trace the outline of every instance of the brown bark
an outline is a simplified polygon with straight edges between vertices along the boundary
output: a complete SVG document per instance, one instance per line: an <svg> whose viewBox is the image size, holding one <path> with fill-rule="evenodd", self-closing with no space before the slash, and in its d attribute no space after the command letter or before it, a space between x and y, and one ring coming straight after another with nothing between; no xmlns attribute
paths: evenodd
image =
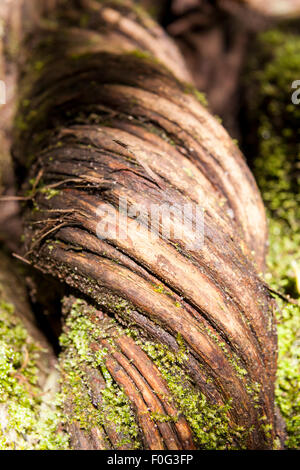
<svg viewBox="0 0 300 470"><path fill-rule="evenodd" d="M129 399L140 430L140 440L145 449L169 449L201 447L184 416L174 423L155 421L146 413L165 411L169 416L176 412L176 406L164 398L172 393L151 360L121 328L133 327L138 337L157 342L176 352L179 348L177 336L180 332L186 353L180 367L188 373L194 388L204 394L210 403L221 405L233 400L229 412L230 425L250 429L246 444L249 449L270 448L276 433L274 413L274 380L276 368L276 339L272 304L267 290L258 275L264 264L266 229L264 209L253 178L240 152L222 127L202 105L186 82L189 78L176 47L148 17L132 8L130 3L85 1L73 2L74 8L59 10L28 39L24 47L33 57L23 70L21 85L22 94L14 153L20 165L30 166L26 180L32 180L30 193L35 210L29 204L25 215L27 259L36 267L61 279L95 305L98 312L90 321L103 325L112 316L119 323L117 347L98 336L90 348L107 348L106 367L117 386L122 388ZM184 239L177 239L172 229L170 236L164 236L159 225L155 228L157 237L149 239L149 210L151 205L163 203L182 207L187 203L204 208L204 243L200 249L191 247L190 242L193 238L191 227L185 230ZM77 421L68 426L74 448L104 448L108 439L112 448L117 447L118 430L106 421L105 414L101 425L83 431ZM92 371L85 370L85 381L81 385L94 394L93 408L101 397L99 391L104 384L100 368ZM109 232L102 241L96 235L99 204L103 208L111 208ZM120 199L125 198L129 207L139 205L139 218L120 214L116 222L119 230L115 237L112 228ZM171 227L181 227L182 221L165 216ZM128 221L128 237L122 237L121 221ZM270 437L266 437L261 419L271 426ZM67 412L72 413L76 396L67 404ZM255 400L252 389L257 382L259 386Z"/></svg>

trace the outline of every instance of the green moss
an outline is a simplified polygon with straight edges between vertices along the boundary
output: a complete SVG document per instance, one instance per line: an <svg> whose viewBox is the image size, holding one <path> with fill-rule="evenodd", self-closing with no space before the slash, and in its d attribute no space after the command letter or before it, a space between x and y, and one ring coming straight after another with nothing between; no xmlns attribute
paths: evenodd
<svg viewBox="0 0 300 470"><path fill-rule="evenodd" d="M86 28L88 26L90 19L90 15L86 13L85 13L81 15L80 20L80 27L82 28Z"/></svg>
<svg viewBox="0 0 300 470"><path fill-rule="evenodd" d="M141 445L138 440L138 426L128 398L122 389L114 381L106 366L107 349L103 348L96 351L90 347L92 342L98 342L101 337L113 341L109 332L111 325L115 326L115 321L111 320L100 327L94 322L90 320L90 316L94 314L95 310L87 305L85 301L77 298L73 304L66 322L65 331L61 336L60 341L65 352L61 364L64 376L63 393L66 401L72 400L72 411L68 418L68 422L77 422L82 429L89 430L93 427L104 426L110 423L114 425L121 438L115 447L128 443L133 450ZM100 391L101 397L97 408L92 403L88 389L88 379L85 371L87 366L96 369L101 373L107 385Z"/></svg>
<svg viewBox="0 0 300 470"><path fill-rule="evenodd" d="M150 415L152 420L158 422L162 423L167 422L177 422L178 418L178 416L171 416L161 413L155 412L151 412Z"/></svg>
<svg viewBox="0 0 300 470"><path fill-rule="evenodd" d="M162 285L155 285L154 288L155 292L162 293L162 294L166 294L170 295L170 292L165 289Z"/></svg>
<svg viewBox="0 0 300 470"><path fill-rule="evenodd" d="M28 197L34 198L34 197L38 192L44 194L46 199L49 200L60 193L61 192L57 189L47 186L46 187L41 179L36 186L36 178L33 178L29 180L30 187L31 188L26 191L25 195Z"/></svg>
<svg viewBox="0 0 300 470"><path fill-rule="evenodd" d="M44 69L45 64L44 62L40 60L41 61L36 61L34 64L34 69L38 72L39 72Z"/></svg>
<svg viewBox="0 0 300 470"><path fill-rule="evenodd" d="M181 365L185 354L185 360L187 360L184 343L180 335L177 338L180 348L178 354L171 351L165 346L149 341L145 342L137 341L137 342L158 367L163 377L166 381L176 404L181 413L185 416L193 431L195 439L200 449L232 449L243 448L245 440L249 434L241 427L232 427L229 423L229 418L228 413L230 409L230 403L220 406L211 404L203 394L196 390L187 374L183 370ZM163 419L168 419L165 415Z"/></svg>
<svg viewBox="0 0 300 470"><path fill-rule="evenodd" d="M140 60L146 62L150 65L156 66L158 65L162 68L164 68L164 66L160 61L159 59L158 59L149 52L145 50L137 49L130 51L124 53L129 57L135 57ZM139 102L133 102L133 104L137 104Z"/></svg>
<svg viewBox="0 0 300 470"><path fill-rule="evenodd" d="M257 59L267 61L263 69L255 72L253 77L258 87L258 95L255 105L259 111L259 157L255 161L255 171L259 185L263 192L263 196L271 216L284 222L287 229L291 229L293 233L300 233L299 221L300 217L300 180L299 173L300 153L300 106L292 104L292 83L300 77L300 36L286 34L279 31L269 31L261 36L260 41L263 56ZM253 64L257 70L258 64Z"/></svg>
<svg viewBox="0 0 300 470"><path fill-rule="evenodd" d="M173 146L177 146L176 145L175 141L171 138L171 136L166 133L164 129L161 128L157 125L152 124L154 123L149 122L145 122L141 124L140 122L137 122L137 124L141 125L150 132L160 137L166 142Z"/></svg>
<svg viewBox="0 0 300 470"><path fill-rule="evenodd" d="M46 195L46 199L49 200L60 193L60 191L59 190L47 187L45 187L40 189L40 192Z"/></svg>
<svg viewBox="0 0 300 470"><path fill-rule="evenodd" d="M278 301L281 311L279 318L278 330L279 354L276 389L275 391L277 403L285 420L288 437L286 444L287 448L300 448L300 349L300 306L287 304L278 298Z"/></svg>
<svg viewBox="0 0 300 470"><path fill-rule="evenodd" d="M18 115L15 121L15 125L18 130L23 131L27 131L29 127L27 122L24 119L22 115Z"/></svg>
<svg viewBox="0 0 300 470"><path fill-rule="evenodd" d="M230 363L233 367L234 368L237 375L241 378L242 378L247 375L247 371L243 368L237 355L230 354L226 346L225 342L219 341L218 337L217 336L211 329L207 327L206 332L222 350Z"/></svg>
<svg viewBox="0 0 300 470"><path fill-rule="evenodd" d="M127 54L133 55L138 58L145 59L153 58L152 57L152 55L147 51L143 51L139 49L138 49L131 51Z"/></svg>
<svg viewBox="0 0 300 470"><path fill-rule="evenodd" d="M255 71L250 78L255 84L256 99L252 101L252 111L258 118L258 156L255 161L255 173L268 211L269 227L269 247L267 280L272 287L294 297L299 297L298 274L300 255L300 177L299 173L300 161L300 106L292 104L292 83L300 77L300 36L273 29L260 36L259 45L260 54L256 54L252 67ZM294 305L277 298L279 308L277 313L278 323L278 341L279 351L276 390L276 401L285 420L288 437L285 445L289 448L300 448L300 332L300 306ZM261 70L260 63L265 64Z"/></svg>
<svg viewBox="0 0 300 470"><path fill-rule="evenodd" d="M65 374L63 383L66 401L72 394L73 408L69 420L79 423L80 427L87 430L94 426L105 426L108 420L117 426L117 430L123 437L119 444L126 442L130 443L130 447L135 448L139 447L138 434L138 427L135 421L128 398L121 388L116 384L106 367L106 361L107 349L96 351L90 347L91 343L99 343L99 338L106 338L114 348L114 337L111 332L112 324L115 329L117 324L113 319L107 322L95 322L95 311L82 300L77 299L73 304L66 323L66 328L61 338L61 343L65 351L61 366ZM220 449L243 448L249 432L240 427L233 427L229 418L230 403L223 406L217 406L209 403L206 397L196 389L190 379L183 370L182 364L188 360L188 352L183 339L179 333L176 339L179 347L176 354L164 346L152 342L139 340L137 333L128 327L126 334L134 339L158 367L167 383L171 393L180 413L184 414L192 429L199 447L205 449ZM88 379L85 372L86 365L99 370L107 383L101 393L102 398L96 408L93 404L90 397ZM150 413L150 418L157 422L177 421L177 417L156 413ZM126 308L126 301L124 305L120 301L120 310ZM125 334L120 329L118 334Z"/></svg>
<svg viewBox="0 0 300 470"><path fill-rule="evenodd" d="M187 94L191 94L205 107L209 106L208 105L208 102L206 96L203 92L200 92L197 88L192 85L188 84L185 84L184 92Z"/></svg>
<svg viewBox="0 0 300 470"><path fill-rule="evenodd" d="M68 439L66 434L58 431L58 425L62 420L58 402L56 407L43 400L42 392L37 383L37 362L40 349L29 336L24 326L14 313L14 306L1 300L0 305L0 406L2 417L0 421L0 449L29 449L42 450L63 449L68 447Z"/></svg>

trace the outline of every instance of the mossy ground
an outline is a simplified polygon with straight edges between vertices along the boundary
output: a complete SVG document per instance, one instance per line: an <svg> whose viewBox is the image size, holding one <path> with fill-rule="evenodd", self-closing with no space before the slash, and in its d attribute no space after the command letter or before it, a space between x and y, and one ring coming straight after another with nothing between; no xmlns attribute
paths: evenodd
<svg viewBox="0 0 300 470"><path fill-rule="evenodd" d="M259 39L260 54L256 54L250 78L256 87L256 101L252 100L253 114L259 117L258 126L258 152L254 163L256 176L268 211L269 227L269 247L267 280L272 287L295 298L299 298L300 270L300 106L292 103L292 83L300 78L300 36L282 31L274 30L263 33ZM300 299L299 306L288 303L278 298L278 337L279 347L278 370L276 388L276 401L285 420L288 437L286 443L287 448L300 448Z"/></svg>
<svg viewBox="0 0 300 470"><path fill-rule="evenodd" d="M243 448L249 432L241 427L233 427L229 417L230 403L223 406L212 405L204 395L195 389L193 382L184 371L183 364L187 359L186 349L179 334L177 340L179 347L177 354L165 346L149 341L141 340L138 333L135 329L116 330L117 324L113 319L100 323L96 319L96 311L83 300L74 298L66 321L65 331L61 337L61 344L64 350L61 363L63 376L62 391L69 411L68 416L68 423L76 423L83 429L88 431L95 427L100 427L112 424L117 426L117 432L123 437L116 447L120 445L129 444L130 448L138 448L142 445L139 441L139 428L132 410L130 401L122 389L115 383L106 366L106 357L108 352L106 348L95 351L91 344L99 343L99 339L107 339L112 348L117 348L114 339L116 334L131 336L157 366L167 383L172 399L177 406L179 412L185 416L194 434L195 439L200 449L232 449ZM102 396L96 407L92 400L89 391L89 379L86 373L86 366L101 372L107 386L100 391ZM178 417L158 414L149 412L152 420L157 422L176 421ZM65 302L70 303L67 298Z"/></svg>
<svg viewBox="0 0 300 470"><path fill-rule="evenodd" d="M0 305L0 406L1 413L0 420L0 450L44 450L65 449L68 445L68 437L57 428L62 420L58 406L48 403L43 397L43 392L38 385L38 373L37 364L40 348L32 339L22 323L15 314L13 305L1 300Z"/></svg>
<svg viewBox="0 0 300 470"><path fill-rule="evenodd" d="M277 404L285 421L287 434L286 448L300 449L300 331L300 300L299 306L287 302L277 297L278 309L277 313L278 347L278 359L277 378L275 394ZM286 221L269 216L269 238L270 244L268 260L268 270L266 278L270 285L284 293L289 294L293 293L295 298L300 298L297 286L297 273L294 266L299 266L300 237L299 230L287 229Z"/></svg>

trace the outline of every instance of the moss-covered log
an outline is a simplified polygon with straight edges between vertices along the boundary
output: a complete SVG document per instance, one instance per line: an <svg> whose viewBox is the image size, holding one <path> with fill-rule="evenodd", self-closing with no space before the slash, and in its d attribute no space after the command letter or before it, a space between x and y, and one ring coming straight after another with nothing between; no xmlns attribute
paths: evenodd
<svg viewBox="0 0 300 470"><path fill-rule="evenodd" d="M185 82L190 80L177 49L152 20L127 2L81 0L72 4L74 8L58 8L24 44L24 51L34 52L23 68L14 155L27 174L24 187L29 201L25 213L26 258L36 267L59 278L77 292L77 298L66 298L64 308L66 314L65 331L61 339L64 350L61 360L69 431L73 448L118 448L175 449L210 448L272 448L277 436L274 408L274 384L276 369L276 338L272 303L267 288L258 276L264 265L266 230L264 209L253 178L241 154L226 132L203 105L203 97ZM164 205L182 208L189 203L194 213L201 208L204 213L204 234L194 231L191 223L184 227L178 213L171 215L167 212L149 229L151 208ZM106 227L100 225L101 213L106 216ZM130 211L124 214L124 200ZM182 227L184 236L177 236ZM164 230L166 221L170 232Z"/></svg>

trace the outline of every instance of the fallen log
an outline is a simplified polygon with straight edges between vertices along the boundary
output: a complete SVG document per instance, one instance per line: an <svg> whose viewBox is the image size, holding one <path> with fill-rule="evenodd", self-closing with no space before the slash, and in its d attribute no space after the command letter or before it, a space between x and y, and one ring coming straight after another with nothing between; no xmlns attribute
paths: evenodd
<svg viewBox="0 0 300 470"><path fill-rule="evenodd" d="M277 434L274 407L274 384L276 369L276 336L272 300L259 275L264 265L266 230L264 208L254 180L240 152L223 128L204 106L202 95L187 83L190 79L176 47L155 23L129 2L98 2L83 0L66 9L58 7L25 41L22 49L25 57L20 84L20 107L16 122L14 157L26 175L23 189L28 200L24 216L26 259L40 270L53 275L72 288L74 297L65 298L65 332L61 339L64 352L61 359L68 430L73 448L133 448L160 449L235 448L264 449L275 447ZM181 218L184 207L190 208L186 218Z"/></svg>

